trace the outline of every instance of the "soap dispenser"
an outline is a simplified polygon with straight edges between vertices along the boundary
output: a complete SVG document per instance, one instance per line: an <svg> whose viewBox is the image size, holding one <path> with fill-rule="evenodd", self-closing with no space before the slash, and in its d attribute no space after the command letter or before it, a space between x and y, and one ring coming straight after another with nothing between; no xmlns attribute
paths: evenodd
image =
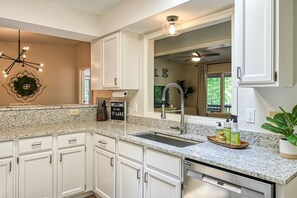
<svg viewBox="0 0 297 198"><path fill-rule="evenodd" d="M225 123L224 124L224 133L227 145L228 144L232 143L231 142L231 124L229 120L229 118L227 118Z"/></svg>
<svg viewBox="0 0 297 198"><path fill-rule="evenodd" d="M221 142L225 142L224 129L222 126L221 122L217 122L218 125L216 127L216 140Z"/></svg>
<svg viewBox="0 0 297 198"><path fill-rule="evenodd" d="M234 115L232 115L233 122L231 134L231 144L234 145L240 145L241 142L240 137L240 133L238 129L238 116Z"/></svg>

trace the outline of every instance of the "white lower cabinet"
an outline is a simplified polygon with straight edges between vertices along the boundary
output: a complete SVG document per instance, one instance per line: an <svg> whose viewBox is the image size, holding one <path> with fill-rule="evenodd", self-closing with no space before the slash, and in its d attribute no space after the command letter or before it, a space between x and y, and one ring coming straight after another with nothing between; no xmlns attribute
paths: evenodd
<svg viewBox="0 0 297 198"><path fill-rule="evenodd" d="M127 159L123 157L119 157L118 163L117 180L117 186L118 198L139 198L143 197L143 181L142 177L143 171L143 165L139 163L137 163L131 160Z"/></svg>
<svg viewBox="0 0 297 198"><path fill-rule="evenodd" d="M179 198L181 197L181 181L180 179L176 179L158 171L153 170L153 169L148 168L146 169L145 178L145 197L148 198L158 198L162 197Z"/></svg>
<svg viewBox="0 0 297 198"><path fill-rule="evenodd" d="M69 148L58 150L58 196L59 198L68 196L83 192L85 191L85 146L81 146L77 147Z"/></svg>
<svg viewBox="0 0 297 198"><path fill-rule="evenodd" d="M116 171L115 164L115 154L97 147L95 147L94 160L94 191L99 195L104 198L114 198L115 196L115 169Z"/></svg>
<svg viewBox="0 0 297 198"><path fill-rule="evenodd" d="M12 158L1 159L0 162L0 197L7 198L13 198L14 196L14 186L13 179L14 175L13 168L13 158L11 157Z"/></svg>
<svg viewBox="0 0 297 198"><path fill-rule="evenodd" d="M52 151L48 152L44 152L24 155L19 157L18 162L19 160L18 167L18 198L53 198L53 172L52 155Z"/></svg>

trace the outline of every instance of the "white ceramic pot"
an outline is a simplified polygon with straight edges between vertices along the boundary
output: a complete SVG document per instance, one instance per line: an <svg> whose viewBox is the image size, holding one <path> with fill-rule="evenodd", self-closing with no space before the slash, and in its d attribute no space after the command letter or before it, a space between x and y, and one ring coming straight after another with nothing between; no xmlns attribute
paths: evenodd
<svg viewBox="0 0 297 198"><path fill-rule="evenodd" d="M284 157L285 158L293 159L297 159L297 146L295 146L293 145L284 138L281 138L279 142L279 146L280 156Z"/></svg>

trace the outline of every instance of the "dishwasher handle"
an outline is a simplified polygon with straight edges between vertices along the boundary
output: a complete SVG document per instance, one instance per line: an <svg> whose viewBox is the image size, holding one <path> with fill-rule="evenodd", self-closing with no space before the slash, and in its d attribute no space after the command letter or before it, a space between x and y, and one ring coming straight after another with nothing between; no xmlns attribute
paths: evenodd
<svg viewBox="0 0 297 198"><path fill-rule="evenodd" d="M235 192L236 193L241 194L241 187L237 185L212 177L209 176L195 171L189 170L187 172L187 176L194 178L195 178L204 182L206 182L213 185L217 186L221 188L223 188L229 191Z"/></svg>
<svg viewBox="0 0 297 198"><path fill-rule="evenodd" d="M257 191L240 186L214 177L206 175L202 173L198 172L188 169L187 172L187 177L191 177L195 179L200 180L203 182L205 182L227 190L239 194L253 198L263 198L264 196L263 194Z"/></svg>

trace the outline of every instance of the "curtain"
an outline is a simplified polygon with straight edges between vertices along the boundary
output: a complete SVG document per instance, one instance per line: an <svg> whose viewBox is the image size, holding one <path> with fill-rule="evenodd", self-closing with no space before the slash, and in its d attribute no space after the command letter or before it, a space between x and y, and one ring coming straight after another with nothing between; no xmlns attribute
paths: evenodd
<svg viewBox="0 0 297 198"><path fill-rule="evenodd" d="M207 104L206 87L207 86L206 83L207 65L208 64L200 64L197 66L198 72L197 89L197 115L202 116L206 116L207 114L206 108Z"/></svg>

